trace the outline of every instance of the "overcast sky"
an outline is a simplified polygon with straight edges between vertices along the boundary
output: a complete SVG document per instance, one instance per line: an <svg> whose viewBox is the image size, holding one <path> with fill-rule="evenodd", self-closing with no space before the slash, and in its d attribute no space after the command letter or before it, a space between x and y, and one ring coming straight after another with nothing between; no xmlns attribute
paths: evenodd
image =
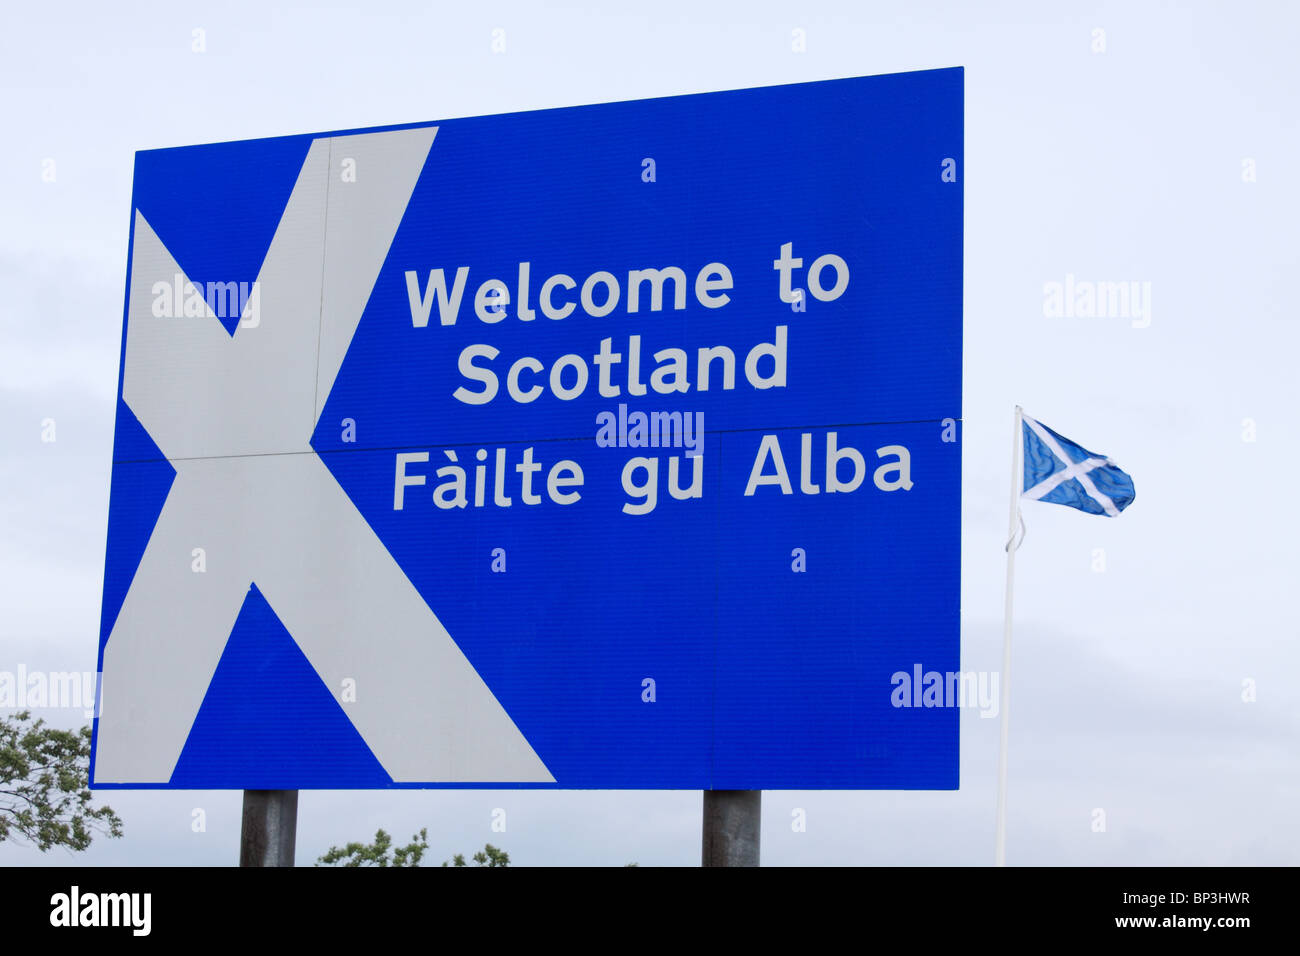
<svg viewBox="0 0 1300 956"><path fill-rule="evenodd" d="M1012 411L1016 403L1061 433L1118 461L1136 481L1137 502L1116 520L1029 502L1017 578L1008 858L1012 864L1292 864L1300 862L1300 680L1296 476L1300 465L1296 365L1300 328L1294 300L1300 185L1291 164L1300 153L1294 42L1300 14L1292 3L705 3L658 0L614 13L574 4L23 3L7 10L0 48L0 670L95 670L134 151L142 149L951 66L966 67L962 668L999 668ZM525 864L698 864L701 795L697 792L429 791L303 793L297 859L307 865L332 843L428 828L433 862L494 842ZM986 864L992 861L998 721L964 711L959 792L765 792L764 864ZM75 856L0 843L0 864L230 864L238 860L239 792L113 792L101 796L123 815L127 835ZM1044 285L1074 280L1150 283L1150 318L1048 316ZM65 727L83 722L80 712L49 710L40 715ZM773 124L772 137L800 137L798 124ZM494 808L506 809L506 833L491 831ZM794 809L806 811L806 833L791 830ZM793 30L806 31L806 53L792 51ZM505 30L506 52L491 52L495 28ZM56 441L41 442L44 420L56 421ZM193 832L194 809L204 809L206 831Z"/></svg>

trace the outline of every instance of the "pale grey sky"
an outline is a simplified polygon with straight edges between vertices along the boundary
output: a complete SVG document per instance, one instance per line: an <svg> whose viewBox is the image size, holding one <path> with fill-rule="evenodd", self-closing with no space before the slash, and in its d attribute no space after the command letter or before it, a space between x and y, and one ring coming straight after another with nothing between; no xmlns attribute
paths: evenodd
<svg viewBox="0 0 1300 956"><path fill-rule="evenodd" d="M1300 862L1300 753L1298 621L1295 476L1300 462L1295 363L1300 331L1294 300L1300 185L1288 164L1300 151L1294 43L1300 12L1289 3L671 3L640 4L82 3L14 6L0 36L0 528L0 670L94 670L98 630L133 154L140 149L960 65L966 67L963 668L999 668L1011 420L1015 403L1070 438L1113 457L1136 479L1137 502L1114 521L1040 503L1025 506L1028 537L1018 557L1008 861L1029 864L1275 864ZM298 862L308 864L330 844L428 827L433 861L495 842L518 864L698 864L701 795L697 792L362 791L302 794ZM963 713L960 792L772 792L764 795L764 864L987 863L992 860L998 725L970 710ZM74 858L85 863L228 865L237 859L239 792L108 792L128 834ZM1076 280L1150 282L1150 321L1045 316L1044 283ZM72 858L3 843L0 865L68 863ZM795 120L773 124L773 137L802 136ZM80 712L46 711L49 721L72 726ZM492 29L505 29L506 53L491 53ZM806 30L807 52L791 52L793 29ZM491 831L493 809L506 809L507 832ZM57 421L57 442L40 441L45 418ZM807 832L791 831L793 809L806 810ZM193 809L206 810L206 832L192 832ZM206 52L192 52L193 30L205 30ZM1094 809L1106 811L1106 832L1093 832ZM1255 680L1256 701L1241 700L1244 680ZM44 160L54 159L55 182L42 181ZM1093 571L1095 549L1105 549L1105 572ZM1243 160L1254 160L1255 182L1243 181Z"/></svg>

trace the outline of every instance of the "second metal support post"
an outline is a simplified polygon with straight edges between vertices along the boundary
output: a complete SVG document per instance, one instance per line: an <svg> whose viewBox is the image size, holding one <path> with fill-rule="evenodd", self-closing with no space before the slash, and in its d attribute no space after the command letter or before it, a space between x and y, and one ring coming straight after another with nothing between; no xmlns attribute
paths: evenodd
<svg viewBox="0 0 1300 956"><path fill-rule="evenodd" d="M703 794L702 866L758 867L760 862L761 791L721 790L705 790Z"/></svg>

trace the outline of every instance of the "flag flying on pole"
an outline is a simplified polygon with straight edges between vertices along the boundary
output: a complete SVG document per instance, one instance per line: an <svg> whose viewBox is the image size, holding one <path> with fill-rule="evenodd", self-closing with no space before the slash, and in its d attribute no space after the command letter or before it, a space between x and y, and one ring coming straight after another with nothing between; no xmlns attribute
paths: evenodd
<svg viewBox="0 0 1300 956"><path fill-rule="evenodd" d="M1057 433L1026 414L1022 414L1023 454L1023 498L1065 505L1096 515L1116 516L1134 500L1135 492L1133 480L1108 457L1091 452Z"/></svg>

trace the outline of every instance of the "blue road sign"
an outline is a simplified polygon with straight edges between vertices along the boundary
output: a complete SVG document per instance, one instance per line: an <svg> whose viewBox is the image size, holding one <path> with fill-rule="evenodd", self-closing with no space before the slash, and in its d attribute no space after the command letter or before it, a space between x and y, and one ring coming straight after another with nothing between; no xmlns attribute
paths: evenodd
<svg viewBox="0 0 1300 956"><path fill-rule="evenodd" d="M137 153L100 645L101 683L92 772L95 786L272 789L466 786L673 789L956 788L959 722L951 692L959 658L963 72L949 69Z"/></svg>

